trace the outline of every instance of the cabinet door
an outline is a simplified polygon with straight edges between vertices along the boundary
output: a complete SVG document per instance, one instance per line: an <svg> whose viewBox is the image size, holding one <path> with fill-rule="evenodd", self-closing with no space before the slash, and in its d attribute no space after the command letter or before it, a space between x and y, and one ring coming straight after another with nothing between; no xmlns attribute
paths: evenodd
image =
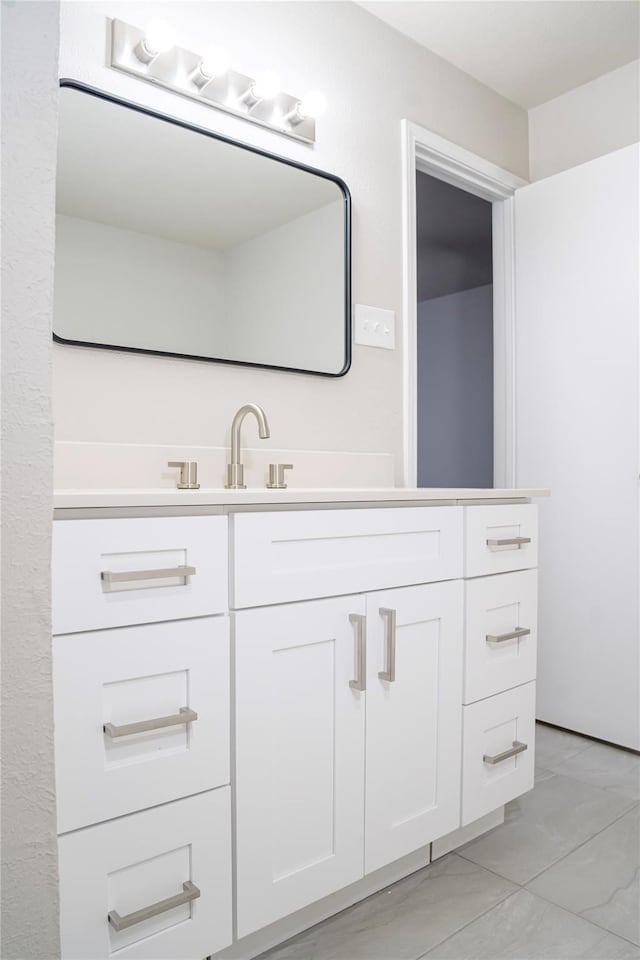
<svg viewBox="0 0 640 960"><path fill-rule="evenodd" d="M237 905L238 937L242 937L363 877L364 821L364 692L352 685L360 676L364 687L364 597L347 597L243 611L235 615Z"/></svg>
<svg viewBox="0 0 640 960"><path fill-rule="evenodd" d="M368 594L367 601L368 626L366 756L366 812L365 869L367 873L393 861L459 827L460 821L462 652L463 636L463 584L457 581Z"/></svg>
<svg viewBox="0 0 640 960"><path fill-rule="evenodd" d="M553 493L541 508L540 604L537 719L637 750L640 746L639 541L640 518L639 299L638 266L640 259L640 146L636 143L529 185L516 191L516 349L517 475L520 486L543 480Z"/></svg>

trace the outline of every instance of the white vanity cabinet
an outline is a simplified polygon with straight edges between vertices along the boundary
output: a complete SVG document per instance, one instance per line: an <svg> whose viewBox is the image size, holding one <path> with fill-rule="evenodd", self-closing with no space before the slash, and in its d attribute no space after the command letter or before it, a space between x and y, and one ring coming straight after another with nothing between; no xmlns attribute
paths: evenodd
<svg viewBox="0 0 640 960"><path fill-rule="evenodd" d="M388 884L487 829L486 818L533 785L536 645L537 507L517 503L233 510L227 515L75 520L54 523L54 696L63 960L120 956L137 960L201 960L240 940L248 958L328 914Z"/></svg>

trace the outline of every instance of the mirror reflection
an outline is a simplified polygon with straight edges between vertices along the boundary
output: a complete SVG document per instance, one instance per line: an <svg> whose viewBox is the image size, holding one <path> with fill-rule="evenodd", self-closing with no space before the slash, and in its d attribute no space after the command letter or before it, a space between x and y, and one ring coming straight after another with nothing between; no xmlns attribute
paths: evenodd
<svg viewBox="0 0 640 960"><path fill-rule="evenodd" d="M336 376L346 373L349 363L349 198L341 181L147 113L72 85L60 90L54 316L54 337L66 342L298 370Z"/></svg>

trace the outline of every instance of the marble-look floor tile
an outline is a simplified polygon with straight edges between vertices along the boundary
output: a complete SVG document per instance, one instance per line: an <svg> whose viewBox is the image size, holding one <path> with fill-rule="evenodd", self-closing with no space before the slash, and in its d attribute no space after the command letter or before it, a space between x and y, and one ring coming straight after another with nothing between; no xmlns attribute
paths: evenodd
<svg viewBox="0 0 640 960"><path fill-rule="evenodd" d="M640 945L640 807L636 807L601 833L539 876L528 885L529 890L619 935Z"/></svg>
<svg viewBox="0 0 640 960"><path fill-rule="evenodd" d="M571 958L591 958L597 960L631 959L636 957L635 948L628 942L612 936L597 926L525 891L520 890L457 933L425 954L425 960L518 960L567 960Z"/></svg>
<svg viewBox="0 0 640 960"><path fill-rule="evenodd" d="M549 769L592 745L592 741L575 734L537 723L535 747L536 753L536 761L542 768Z"/></svg>
<svg viewBox="0 0 640 960"><path fill-rule="evenodd" d="M451 853L438 861L262 955L261 960L377 960L413 960L508 896L516 889L514 885Z"/></svg>
<svg viewBox="0 0 640 960"><path fill-rule="evenodd" d="M610 824L634 805L632 800L558 774L537 784L534 790L511 802L505 807L505 823L481 837L466 844L457 851L462 856L516 883L524 884Z"/></svg>
<svg viewBox="0 0 640 960"><path fill-rule="evenodd" d="M635 800L640 800L640 756L611 746L600 744L592 744L586 749L560 763L553 763L548 769L629 797Z"/></svg>

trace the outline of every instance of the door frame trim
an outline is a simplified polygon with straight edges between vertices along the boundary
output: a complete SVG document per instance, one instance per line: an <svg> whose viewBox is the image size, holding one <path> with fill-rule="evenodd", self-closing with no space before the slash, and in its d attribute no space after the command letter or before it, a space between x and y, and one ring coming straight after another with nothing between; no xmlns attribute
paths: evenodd
<svg viewBox="0 0 640 960"><path fill-rule="evenodd" d="M416 171L422 171L493 203L494 399L494 486L512 489L516 484L515 316L515 244L514 193L529 182L407 119L401 121L402 143L402 206L403 306L402 310L403 374L403 485L409 487L417 487L417 316Z"/></svg>

